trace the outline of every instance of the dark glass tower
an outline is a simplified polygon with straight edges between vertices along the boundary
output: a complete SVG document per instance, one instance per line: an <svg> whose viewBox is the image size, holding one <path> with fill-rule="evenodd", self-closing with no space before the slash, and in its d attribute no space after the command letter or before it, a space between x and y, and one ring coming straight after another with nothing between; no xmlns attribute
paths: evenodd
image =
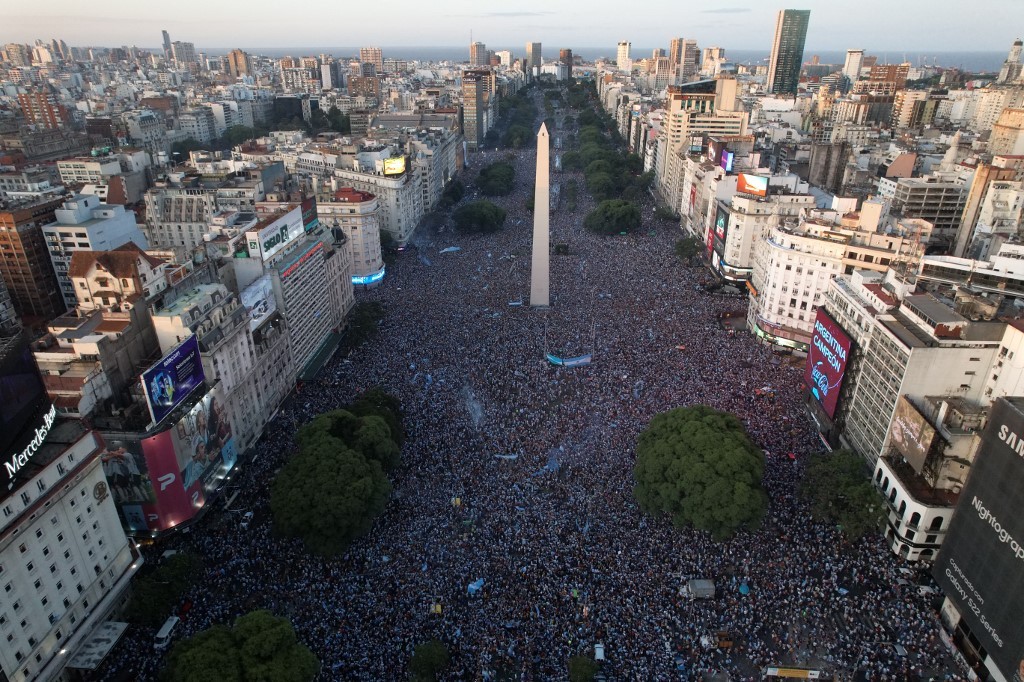
<svg viewBox="0 0 1024 682"><path fill-rule="evenodd" d="M778 14L768 71L768 93L796 95L802 66L802 61L810 13L810 10L788 10L781 10Z"/></svg>

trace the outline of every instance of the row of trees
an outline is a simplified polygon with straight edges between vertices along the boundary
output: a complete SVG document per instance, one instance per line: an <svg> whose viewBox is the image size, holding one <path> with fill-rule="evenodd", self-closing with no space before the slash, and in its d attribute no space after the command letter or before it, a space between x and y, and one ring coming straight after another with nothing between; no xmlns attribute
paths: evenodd
<svg viewBox="0 0 1024 682"><path fill-rule="evenodd" d="M368 532L374 521L384 510L392 489L387 476L400 462L400 448L404 435L398 401L377 388L363 394L346 408L322 414L301 427L297 434L298 451L279 472L271 488L270 504L275 532L283 536L300 538L311 551L328 556L340 554L356 539Z"/></svg>
<svg viewBox="0 0 1024 682"><path fill-rule="evenodd" d="M482 194L486 196L507 196L515 190L515 169L509 162L499 161L486 166L480 170L475 183Z"/></svg>
<svg viewBox="0 0 1024 682"><path fill-rule="evenodd" d="M458 208L453 214L453 218L456 229L462 234L484 234L496 232L502 228L505 222L507 214L505 210L489 201L482 200L466 204Z"/></svg>
<svg viewBox="0 0 1024 682"><path fill-rule="evenodd" d="M133 583L132 597L128 607L127 616L132 623L151 626L156 626L166 619L182 601L187 590L201 570L201 563L195 555L187 553L179 553L169 557L153 570L137 577Z"/></svg>
<svg viewBox="0 0 1024 682"><path fill-rule="evenodd" d="M763 452L753 445L742 423L733 415L701 405L671 410L655 416L639 438L634 473L634 497L643 511L654 516L668 515L676 527L688 526L711 533L716 540L723 540L742 530L759 528L767 507L767 497L762 486L765 463ZM814 457L808 465L800 490L815 519L837 525L849 541L853 541L880 528L884 515L884 506L872 484L864 460L853 452L841 451Z"/></svg>

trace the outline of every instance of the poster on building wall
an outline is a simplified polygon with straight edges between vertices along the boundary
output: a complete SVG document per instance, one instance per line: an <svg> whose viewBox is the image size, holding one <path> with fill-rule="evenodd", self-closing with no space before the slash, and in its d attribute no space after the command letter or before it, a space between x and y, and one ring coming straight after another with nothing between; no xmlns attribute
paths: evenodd
<svg viewBox="0 0 1024 682"><path fill-rule="evenodd" d="M205 379L197 338L193 335L180 344L142 375L142 386L153 423L158 424L197 389L201 387Z"/></svg>
<svg viewBox="0 0 1024 682"><path fill-rule="evenodd" d="M911 465L918 474L922 473L930 450L936 434L935 429L906 396L901 396L897 404L893 420L890 429L890 443Z"/></svg>
<svg viewBox="0 0 1024 682"><path fill-rule="evenodd" d="M249 325L251 330L254 330L266 321L277 309L276 299L273 288L273 282L269 274L259 278L240 293L241 304L248 310L250 316Z"/></svg>
<svg viewBox="0 0 1024 682"><path fill-rule="evenodd" d="M827 312L824 307L818 307L810 346L807 355L804 381L808 387L812 399L818 403L830 419L834 417L852 345L852 340Z"/></svg>

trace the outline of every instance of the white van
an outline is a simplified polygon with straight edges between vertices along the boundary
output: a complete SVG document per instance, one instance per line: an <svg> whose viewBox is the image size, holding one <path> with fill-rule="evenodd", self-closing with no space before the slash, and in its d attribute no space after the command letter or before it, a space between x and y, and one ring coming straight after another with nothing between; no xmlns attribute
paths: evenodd
<svg viewBox="0 0 1024 682"><path fill-rule="evenodd" d="M180 619L176 616L170 616L161 627L154 639L154 649L158 651L166 649L170 643L172 634Z"/></svg>

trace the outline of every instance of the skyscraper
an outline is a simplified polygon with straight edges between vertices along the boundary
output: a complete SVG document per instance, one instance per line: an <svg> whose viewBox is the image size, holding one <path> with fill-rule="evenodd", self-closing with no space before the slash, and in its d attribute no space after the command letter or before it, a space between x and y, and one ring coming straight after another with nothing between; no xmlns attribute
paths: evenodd
<svg viewBox="0 0 1024 682"><path fill-rule="evenodd" d="M567 78L572 78L573 64L574 59L572 50L564 48L559 51L559 61L566 66Z"/></svg>
<svg viewBox="0 0 1024 682"><path fill-rule="evenodd" d="M231 76L238 77L250 75L252 68L251 58L249 54L240 49L234 49L228 54L227 61L227 68L228 72Z"/></svg>
<svg viewBox="0 0 1024 682"><path fill-rule="evenodd" d="M620 41L617 46L617 50L616 65L619 70L630 70L632 67L632 63L630 57L631 43L627 41Z"/></svg>
<svg viewBox="0 0 1024 682"><path fill-rule="evenodd" d="M475 66L485 66L488 64L487 51L485 44L482 42L475 42L470 45L470 65Z"/></svg>
<svg viewBox="0 0 1024 682"><path fill-rule="evenodd" d="M169 34L165 29L162 32L163 47L164 57L169 60L171 57L171 53L172 47L170 38Z"/></svg>
<svg viewBox="0 0 1024 682"><path fill-rule="evenodd" d="M526 43L526 65L530 74L539 74L542 63L542 45L540 42Z"/></svg>
<svg viewBox="0 0 1024 682"><path fill-rule="evenodd" d="M360 62L374 64L376 72L379 74L384 72L383 63L383 56L382 49L378 47L365 47L360 49Z"/></svg>
<svg viewBox="0 0 1024 682"><path fill-rule="evenodd" d="M807 30L809 22L810 10L796 10L788 9L779 11L774 36L769 63L767 89L769 93L797 95Z"/></svg>
<svg viewBox="0 0 1024 682"><path fill-rule="evenodd" d="M472 150L478 150L489 128L488 107L490 100L489 84L493 73L488 69L469 69L462 73L463 123L463 132L468 147Z"/></svg>
<svg viewBox="0 0 1024 682"><path fill-rule="evenodd" d="M864 49L849 49L846 53L846 57L842 73L849 83L856 82L859 78L860 73L863 65L864 57Z"/></svg>
<svg viewBox="0 0 1024 682"><path fill-rule="evenodd" d="M1020 78L1022 71L1021 57L1022 47L1024 43L1019 37L1012 45L1010 50L997 78L997 83L1012 83Z"/></svg>

